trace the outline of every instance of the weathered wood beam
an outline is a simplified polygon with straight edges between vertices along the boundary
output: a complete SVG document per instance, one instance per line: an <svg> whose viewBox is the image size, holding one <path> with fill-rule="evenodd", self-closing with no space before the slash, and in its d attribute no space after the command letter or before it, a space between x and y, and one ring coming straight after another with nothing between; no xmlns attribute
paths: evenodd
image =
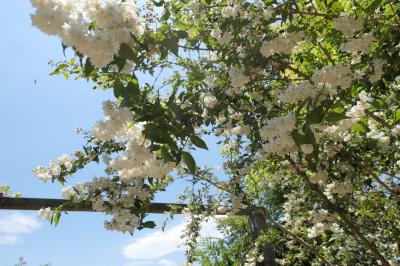
<svg viewBox="0 0 400 266"><path fill-rule="evenodd" d="M60 205L64 205L61 211L82 212L95 212L89 202L81 203L77 203L67 200L61 199L39 198L16 198L0 197L0 209L7 210L37 210L48 207L55 208L59 207ZM175 209L175 213L180 214L184 208L189 206L187 204L167 203L151 203L149 207L149 213L158 214L162 214ZM235 215L249 215L252 211L249 209L243 209ZM211 206L204 206L205 210ZM223 212L218 214L224 214Z"/></svg>

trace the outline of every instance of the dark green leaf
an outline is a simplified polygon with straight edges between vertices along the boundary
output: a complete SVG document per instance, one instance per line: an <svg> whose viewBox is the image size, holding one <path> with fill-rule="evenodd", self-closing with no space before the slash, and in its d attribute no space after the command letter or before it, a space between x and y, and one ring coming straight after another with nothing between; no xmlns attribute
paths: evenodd
<svg viewBox="0 0 400 266"><path fill-rule="evenodd" d="M144 132L145 136L155 142L165 144L175 144L175 143L171 137L169 132L162 127L156 126L158 125L151 123L149 123L144 126L145 128Z"/></svg>
<svg viewBox="0 0 400 266"><path fill-rule="evenodd" d="M188 168L190 172L195 173L196 171L196 164L194 159L190 153L183 151L182 154L182 160L184 161Z"/></svg>
<svg viewBox="0 0 400 266"><path fill-rule="evenodd" d="M162 148L160 153L162 158L166 161L174 161L174 157L168 152L167 148L164 147Z"/></svg>
<svg viewBox="0 0 400 266"><path fill-rule="evenodd" d="M92 72L94 69L94 67L91 62L89 58L88 58L85 63L84 69L84 73L85 77L89 77Z"/></svg>
<svg viewBox="0 0 400 266"><path fill-rule="evenodd" d="M145 222L141 225L145 228L149 228L151 229L155 227L156 225L154 221L147 221Z"/></svg>
<svg viewBox="0 0 400 266"><path fill-rule="evenodd" d="M292 136L294 140L295 143L299 146L303 144L312 144L313 142L313 137L309 134L304 134L306 135L301 134L296 130L292 132Z"/></svg>
<svg viewBox="0 0 400 266"><path fill-rule="evenodd" d="M349 118L345 115L344 111L343 113L335 112L330 112L330 114L329 112L325 118L326 121L334 123L335 122L337 122L344 119Z"/></svg>
<svg viewBox="0 0 400 266"><path fill-rule="evenodd" d="M169 37L171 38L166 38L166 39L162 41L162 45L168 48L168 50L172 52L173 54L178 55L178 46L179 38L173 37Z"/></svg>
<svg viewBox="0 0 400 266"><path fill-rule="evenodd" d="M383 1L384 0L376 0L374 1L367 7L366 12L369 14L373 13L379 6Z"/></svg>
<svg viewBox="0 0 400 266"><path fill-rule="evenodd" d="M208 150L207 144L199 137L195 135L193 135L189 136L190 139L193 144L198 147L204 149Z"/></svg>
<svg viewBox="0 0 400 266"><path fill-rule="evenodd" d="M119 53L120 56L125 58L134 62L137 62L137 52L130 47L126 44L124 44L126 43L122 44L120 48Z"/></svg>
<svg viewBox="0 0 400 266"><path fill-rule="evenodd" d="M316 107L309 113L308 117L308 121L312 124L320 123L322 121L323 107L321 104L320 106Z"/></svg>

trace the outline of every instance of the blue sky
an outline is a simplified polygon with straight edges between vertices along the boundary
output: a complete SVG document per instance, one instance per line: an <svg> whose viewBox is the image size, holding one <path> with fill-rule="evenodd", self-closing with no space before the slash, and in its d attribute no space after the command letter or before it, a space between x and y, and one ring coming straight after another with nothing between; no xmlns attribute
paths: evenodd
<svg viewBox="0 0 400 266"><path fill-rule="evenodd" d="M47 63L51 59L55 61L63 59L61 44L58 38L48 36L31 26L30 15L33 11L28 0L24 1L0 1L0 33L2 37L0 48L3 53L0 68L0 119L2 123L0 131L0 143L2 152L0 154L0 184L8 184L14 192L20 192L27 197L60 197L60 184L45 184L32 176L32 169L39 165L46 165L50 159L56 159L59 155L72 153L84 144L83 137L74 133L76 127L88 129L98 120L102 118L101 102L112 97L111 91L94 91L89 83L81 80L66 80L61 76L48 76L52 69ZM156 265L169 266L178 265L183 259L183 249L176 247L184 222L181 216L171 222L166 231L150 230L138 232L133 236L107 231L103 228L104 215L97 213L72 213L63 216L59 225L54 227L36 217L36 212L24 211L0 211L0 266L11 266L15 264L19 256L24 256L31 266L49 262L56 266L125 266ZM102 175L103 171L102 167L93 165L75 175L69 184L90 179L94 175ZM215 152L197 153L196 158L203 163L214 165L221 164ZM176 185L167 192L157 197L158 201L175 201L177 193L182 189L182 185ZM212 222L205 226L205 233L216 234ZM157 222L165 218L160 215L152 215ZM217 149L217 145L211 146L213 150Z"/></svg>

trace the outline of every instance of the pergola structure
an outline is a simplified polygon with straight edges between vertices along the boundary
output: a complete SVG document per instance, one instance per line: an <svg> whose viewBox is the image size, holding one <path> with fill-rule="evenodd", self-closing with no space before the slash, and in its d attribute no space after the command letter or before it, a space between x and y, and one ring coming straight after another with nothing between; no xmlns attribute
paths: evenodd
<svg viewBox="0 0 400 266"><path fill-rule="evenodd" d="M96 212L92 207L90 202L74 202L63 199L39 198L22 198L0 197L0 210L38 210L46 207L57 208L62 206L61 211L78 212ZM249 223L253 238L256 239L261 232L266 226L266 218L259 212L253 208L248 207L237 211L234 215L249 216ZM148 213L157 214L163 214L170 211L174 211L176 214L180 214L184 208L188 206L187 204L171 203L151 203L149 207ZM257 262L257 266L276 266L275 255L272 244L266 244L262 251L264 258L264 262ZM202 206L202 209L206 210L209 206ZM220 214L227 214L225 213L217 213Z"/></svg>

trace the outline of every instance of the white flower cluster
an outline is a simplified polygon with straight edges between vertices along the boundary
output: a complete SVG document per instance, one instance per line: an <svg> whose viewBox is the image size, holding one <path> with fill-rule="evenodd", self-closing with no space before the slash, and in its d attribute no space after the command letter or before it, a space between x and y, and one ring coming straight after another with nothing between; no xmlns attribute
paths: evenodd
<svg viewBox="0 0 400 266"><path fill-rule="evenodd" d="M353 106L346 112L346 116L352 118L362 118L365 114L365 112L364 111L370 107L370 104L363 101L357 101L357 104Z"/></svg>
<svg viewBox="0 0 400 266"><path fill-rule="evenodd" d="M387 61L385 61L381 59L376 59L373 66L374 68L374 72L370 77L370 79L369 79L371 83L374 83L380 80L384 73L384 69L383 69L386 62Z"/></svg>
<svg viewBox="0 0 400 266"><path fill-rule="evenodd" d="M284 133L272 139L269 139L269 143L267 144L263 147L263 151L267 153L274 153L278 155L283 155L292 152L296 151L297 146L296 145L291 136L287 133Z"/></svg>
<svg viewBox="0 0 400 266"><path fill-rule="evenodd" d="M210 36L216 39L219 44L223 46L223 45L227 44L232 40L233 36L230 32L227 31L222 34L222 33L221 29L217 28L216 28L211 31Z"/></svg>
<svg viewBox="0 0 400 266"><path fill-rule="evenodd" d="M293 219L293 216L300 211L305 202L304 198L295 193L288 193L290 194L286 194L283 196L287 199L286 200L283 206L284 210L284 215L283 219L288 225L292 225L293 223L302 222L299 220Z"/></svg>
<svg viewBox="0 0 400 266"><path fill-rule="evenodd" d="M237 5L228 5L221 10L221 13L222 17L227 18L233 18L237 16L238 15L241 8L241 5L239 4L235 4Z"/></svg>
<svg viewBox="0 0 400 266"><path fill-rule="evenodd" d="M238 67L231 67L229 70L229 75L232 89L227 92L228 95L232 95L240 93L242 88L246 85L245 84L249 82L249 77L245 75L243 69L242 69Z"/></svg>
<svg viewBox="0 0 400 266"><path fill-rule="evenodd" d="M267 58L271 56L276 53L290 54L295 46L297 46L298 42L303 38L302 34L298 33L289 33L271 40L265 41L261 44L260 52L263 56Z"/></svg>
<svg viewBox="0 0 400 266"><path fill-rule="evenodd" d="M325 128L324 131L328 136L333 137L340 137L342 133L346 131L359 122L361 118L365 116L365 110L369 108L370 106L371 105L367 102L370 101L369 97L364 91L359 94L359 96L360 100L346 112L346 116L350 118L341 120L338 125L333 125Z"/></svg>
<svg viewBox="0 0 400 266"><path fill-rule="evenodd" d="M379 129L377 124L376 123L372 121L368 121L368 126L370 130L366 135L367 139L368 138L374 139L378 141L378 146L381 150L382 151L386 151L389 149L390 145L390 138L384 131Z"/></svg>
<svg viewBox="0 0 400 266"><path fill-rule="evenodd" d="M203 100L204 102L204 106L207 108L212 109L217 105L218 101L218 100L215 96L211 95L205 95Z"/></svg>
<svg viewBox="0 0 400 266"><path fill-rule="evenodd" d="M321 235L326 231L329 230L339 234L343 234L343 229L340 228L338 224L333 222L336 218L327 211L327 210L322 209L317 211L312 211L311 215L314 225L313 227L308 229L308 237L311 238L315 238Z"/></svg>
<svg viewBox="0 0 400 266"><path fill-rule="evenodd" d="M294 114L293 113L289 113L288 115L277 117L275 117L267 121L266 125L261 129L260 133L261 137L265 140L267 140L293 130L294 128L295 130L296 122L296 118Z"/></svg>
<svg viewBox="0 0 400 266"><path fill-rule="evenodd" d="M363 35L362 34L360 38L353 38L346 42L341 45L340 50L350 53L360 52L365 53L370 53L372 49L372 45L374 41L374 37L372 32L370 32Z"/></svg>
<svg viewBox="0 0 400 266"><path fill-rule="evenodd" d="M234 127L231 129L226 131L226 132L234 135L245 136L250 134L251 130L249 125L239 125L235 127Z"/></svg>
<svg viewBox="0 0 400 266"><path fill-rule="evenodd" d="M309 179L311 183L318 184L325 184L326 182L329 178L327 173L319 164L317 167L317 172L312 175Z"/></svg>
<svg viewBox="0 0 400 266"><path fill-rule="evenodd" d="M113 57L119 50L121 44L131 42L131 34L138 36L142 35L144 31L142 20L138 15L137 7L134 1L108 0L31 0L32 5L36 8L36 13L32 15L32 23L42 31L50 35L56 35L60 36L64 45L73 47L80 53L89 57L94 65L98 67L103 67L112 61Z"/></svg>
<svg viewBox="0 0 400 266"><path fill-rule="evenodd" d="M157 178L161 178L168 174L176 166L172 163L166 164L156 158L156 156L148 149L149 141L145 139L142 133L144 124L140 123L133 124L133 114L127 107L119 107L110 101L105 101L103 107L106 116L104 120L99 122L93 127L92 134L95 139L99 141L121 140L124 144L125 148L121 156L112 159L107 156L104 157L104 161L112 170L116 171L122 181L128 183L132 181L136 178L152 177Z"/></svg>
<svg viewBox="0 0 400 266"><path fill-rule="evenodd" d="M66 187L65 187L61 189L61 193L62 197L68 200L74 200L77 194L76 193L73 187L72 186L68 186Z"/></svg>
<svg viewBox="0 0 400 266"><path fill-rule="evenodd" d="M344 15L337 18L333 19L333 22L336 28L342 32L346 36L350 36L354 34L355 32L360 31L363 27L363 21L350 16L349 16Z"/></svg>
<svg viewBox="0 0 400 266"><path fill-rule="evenodd" d="M283 155L290 152L295 151L297 147L293 139L290 135L290 132L296 128L296 118L294 114L290 113L287 115L273 118L268 121L265 126L260 129L260 134L263 140L268 140L268 144L264 146L263 150L268 153L275 153L279 155Z"/></svg>
<svg viewBox="0 0 400 266"><path fill-rule="evenodd" d="M32 172L36 177L44 182L46 182L52 179L52 177L56 177L60 175L61 171L64 170L67 172L71 171L73 167L74 160L70 157L67 155L62 155L56 160L58 161L51 161L50 160L49 167L40 166L35 168Z"/></svg>
<svg viewBox="0 0 400 266"><path fill-rule="evenodd" d="M326 67L319 70L314 73L311 78L315 85L318 85L327 89L330 96L333 96L337 94L337 87L344 89L348 88L351 84L353 80L352 72L349 65L338 64L332 67Z"/></svg>
<svg viewBox="0 0 400 266"><path fill-rule="evenodd" d="M206 77L203 81L209 89L215 89L213 88L217 87L217 82L216 84L217 78L214 76L210 75Z"/></svg>
<svg viewBox="0 0 400 266"><path fill-rule="evenodd" d="M149 195L149 191L143 190L144 179L138 179L132 182L128 185L119 184L107 178L102 177L100 178L94 178L92 182L84 184L83 187L88 194L94 210L104 212L113 216L112 220L104 222L106 229L124 232L133 232L139 225L139 219L130 209L134 208L135 200L137 199L142 200L146 200ZM78 191L82 189L82 185L81 188L77 187Z"/></svg>
<svg viewBox="0 0 400 266"><path fill-rule="evenodd" d="M299 83L295 83L288 86L278 93L277 98L283 103L296 103L299 101L303 101L310 98L313 99L317 96L317 92L318 92L310 82L301 82Z"/></svg>
<svg viewBox="0 0 400 266"><path fill-rule="evenodd" d="M346 195L347 194L352 193L353 189L353 185L352 185L351 181L347 180L341 183L335 182L334 182L327 184L324 193L329 199L333 200L333 198L332 194Z"/></svg>

